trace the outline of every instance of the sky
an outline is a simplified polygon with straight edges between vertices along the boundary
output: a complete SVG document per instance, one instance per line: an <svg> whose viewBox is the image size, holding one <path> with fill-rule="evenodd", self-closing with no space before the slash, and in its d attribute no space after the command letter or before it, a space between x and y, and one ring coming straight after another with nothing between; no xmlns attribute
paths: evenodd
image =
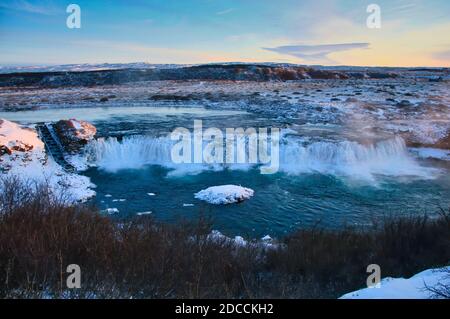
<svg viewBox="0 0 450 319"><path fill-rule="evenodd" d="M450 66L450 0L285 0L204 0L67 0L0 0L0 64L25 64L127 63L134 62L193 64L198 63L231 62L275 62L304 64L378 66ZM66 22L68 15L65 8L72 3L81 8L81 28L68 29ZM381 28L368 28L366 21L370 14L366 11L369 4L377 4L381 11Z"/></svg>

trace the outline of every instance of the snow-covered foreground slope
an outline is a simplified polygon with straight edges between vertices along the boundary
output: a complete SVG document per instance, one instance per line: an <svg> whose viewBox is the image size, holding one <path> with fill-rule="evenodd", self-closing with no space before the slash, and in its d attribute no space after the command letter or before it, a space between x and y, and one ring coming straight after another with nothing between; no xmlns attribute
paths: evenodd
<svg viewBox="0 0 450 319"><path fill-rule="evenodd" d="M63 194L70 201L83 201L95 195L95 192L91 189L94 185L90 182L89 178L75 174L67 173L56 163L51 158L46 156L44 144L39 138L37 132L29 128L24 128L17 124L9 121L0 119L0 178L6 178L15 176L26 182L47 183L56 194Z"/></svg>
<svg viewBox="0 0 450 319"><path fill-rule="evenodd" d="M392 278L388 277L382 280L380 284L380 288L367 288L359 290L344 295L339 299L428 299L433 298L433 294L425 287L435 287L439 284L450 284L450 266L442 268L426 270L408 279L400 278Z"/></svg>

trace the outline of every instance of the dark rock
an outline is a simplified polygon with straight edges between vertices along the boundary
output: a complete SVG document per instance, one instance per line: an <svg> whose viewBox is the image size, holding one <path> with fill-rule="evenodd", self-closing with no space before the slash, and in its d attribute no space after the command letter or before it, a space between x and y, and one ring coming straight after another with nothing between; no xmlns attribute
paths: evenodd
<svg viewBox="0 0 450 319"><path fill-rule="evenodd" d="M0 145L0 156L1 156L6 154L11 155L12 153L11 149L9 148L5 145Z"/></svg>
<svg viewBox="0 0 450 319"><path fill-rule="evenodd" d="M19 142L15 142L17 143L11 146L10 147L11 151L26 152L31 151L33 149L33 145L30 145L25 143Z"/></svg>
<svg viewBox="0 0 450 319"><path fill-rule="evenodd" d="M76 153L80 151L83 146L93 139L96 133L96 128L91 124L85 121L80 121L73 119L69 120L61 120L54 124L53 127L61 142L65 149L70 153Z"/></svg>
<svg viewBox="0 0 450 319"><path fill-rule="evenodd" d="M435 78L431 78L430 77L429 82L442 82L443 80L443 78L441 77L437 77Z"/></svg>
<svg viewBox="0 0 450 319"><path fill-rule="evenodd" d="M392 78L396 78L399 76L395 73L387 72L368 72L367 75L369 78L374 79L385 79Z"/></svg>
<svg viewBox="0 0 450 319"><path fill-rule="evenodd" d="M438 142L433 145L433 147L442 149L446 149L450 150L450 132L448 132L446 136L438 141Z"/></svg>
<svg viewBox="0 0 450 319"><path fill-rule="evenodd" d="M442 149L450 150L450 131L448 131L445 137L444 137L440 139L434 143L423 143L415 134L410 132L406 132L402 134L402 138L404 138L408 147L424 147Z"/></svg>
<svg viewBox="0 0 450 319"><path fill-rule="evenodd" d="M157 94L152 96L151 95L150 99L156 101L187 101L191 100L192 97L188 95L189 96L184 96L168 94Z"/></svg>
<svg viewBox="0 0 450 319"><path fill-rule="evenodd" d="M408 107L412 105L413 104L409 101L407 100L403 100L399 102L396 105L399 107Z"/></svg>

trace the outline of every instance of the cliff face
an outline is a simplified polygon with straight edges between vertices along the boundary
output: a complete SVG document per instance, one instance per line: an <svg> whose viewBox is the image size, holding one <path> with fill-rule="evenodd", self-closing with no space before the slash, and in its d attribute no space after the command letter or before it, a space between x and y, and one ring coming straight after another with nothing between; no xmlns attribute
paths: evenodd
<svg viewBox="0 0 450 319"><path fill-rule="evenodd" d="M70 153L76 153L81 150L81 148L94 138L96 132L96 128L91 124L85 121L81 121L73 119L68 120L61 120L54 124L53 127L61 142L66 150Z"/></svg>
<svg viewBox="0 0 450 319"><path fill-rule="evenodd" d="M205 65L175 68L133 69L108 70L75 72L45 72L0 74L0 87L21 86L53 87L72 86L114 85L142 81L181 80L216 80L239 81L282 81L312 79L338 79L361 78L379 78L396 77L396 73L355 72L320 70L307 67L291 66L276 66L252 64L223 64L219 65Z"/></svg>

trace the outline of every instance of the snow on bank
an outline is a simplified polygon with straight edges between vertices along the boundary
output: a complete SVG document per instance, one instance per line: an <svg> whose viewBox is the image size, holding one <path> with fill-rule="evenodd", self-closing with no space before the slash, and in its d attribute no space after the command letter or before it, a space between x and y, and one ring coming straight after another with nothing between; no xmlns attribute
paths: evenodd
<svg viewBox="0 0 450 319"><path fill-rule="evenodd" d="M235 203L238 203L250 198L254 195L254 191L252 189L246 188L240 186L232 185L223 185L221 186L216 186L210 187L195 194L195 198L205 201L211 204L219 205Z"/></svg>
<svg viewBox="0 0 450 319"><path fill-rule="evenodd" d="M440 283L450 283L450 275L449 277L450 266L439 269L432 269L426 270L408 279L400 278L393 278L389 277L382 280L380 284L380 288L366 288L343 295L340 299L429 299L433 297L431 292L426 289L426 286L433 287Z"/></svg>
<svg viewBox="0 0 450 319"><path fill-rule="evenodd" d="M207 240L214 242L221 243L227 243L232 245L238 248L241 247L245 247L249 246L262 248L267 249L275 249L281 247L283 247L268 235L264 236L258 241L249 241L245 240L242 236L236 236L233 238L227 236L223 234L217 230L212 230L210 234L207 236Z"/></svg>
<svg viewBox="0 0 450 319"><path fill-rule="evenodd" d="M116 208L108 208L103 211L104 212L108 214L111 215L119 213L119 210Z"/></svg>
<svg viewBox="0 0 450 319"><path fill-rule="evenodd" d="M37 135L33 130L26 128L22 128L17 124L0 118L0 145L11 146L15 145L19 142L33 146L35 149L35 151L43 151L44 145Z"/></svg>
<svg viewBox="0 0 450 319"><path fill-rule="evenodd" d="M24 128L17 124L9 121L0 119L0 149L4 150L0 155L0 178L16 176L25 182L32 181L40 183L47 183L55 193L56 195L63 194L70 201L84 201L96 194L92 189L94 186L87 177L65 172L59 165L46 155L44 144L39 138L37 132L29 128Z"/></svg>

